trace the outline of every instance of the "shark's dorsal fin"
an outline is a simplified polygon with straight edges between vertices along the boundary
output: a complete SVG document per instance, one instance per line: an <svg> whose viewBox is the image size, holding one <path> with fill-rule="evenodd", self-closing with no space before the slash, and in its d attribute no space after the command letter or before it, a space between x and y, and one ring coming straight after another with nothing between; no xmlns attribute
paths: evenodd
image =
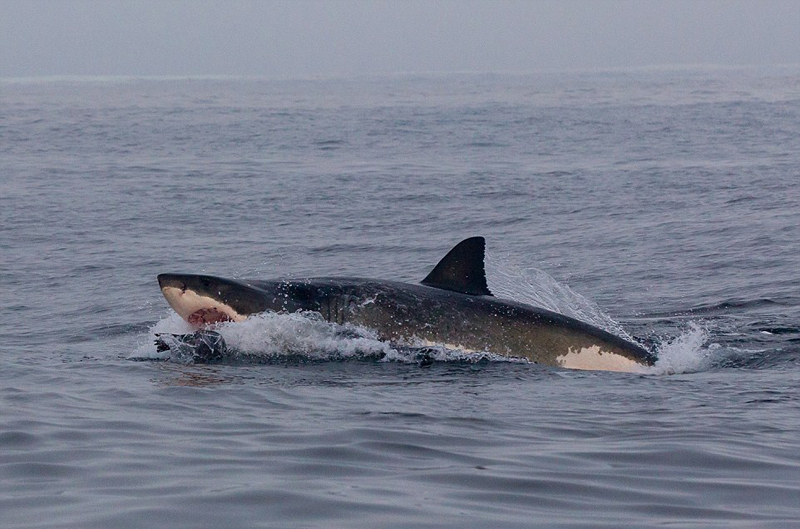
<svg viewBox="0 0 800 529"><path fill-rule="evenodd" d="M473 237L464 240L455 246L436 266L421 283L427 286L472 295L492 295L488 288L484 265L485 241L484 237Z"/></svg>

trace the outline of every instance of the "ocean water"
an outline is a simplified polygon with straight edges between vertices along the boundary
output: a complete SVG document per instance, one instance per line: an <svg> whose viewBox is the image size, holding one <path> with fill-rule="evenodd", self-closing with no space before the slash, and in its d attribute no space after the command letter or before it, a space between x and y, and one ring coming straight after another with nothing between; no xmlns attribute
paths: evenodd
<svg viewBox="0 0 800 529"><path fill-rule="evenodd" d="M418 75L310 80L71 78L0 80L0 526L6 528L249 527L559 527L800 527L800 67L654 70L506 75ZM229 342L257 357L205 366L155 352L154 332L181 332L185 327L162 298L154 276L162 272L208 273L239 278L354 276L419 281L458 240L475 234L487 237L489 285L497 294L564 312L649 345L660 360L647 374L572 371L442 349L431 365L379 341L366 330L345 330L304 316L267 314L220 330Z"/></svg>

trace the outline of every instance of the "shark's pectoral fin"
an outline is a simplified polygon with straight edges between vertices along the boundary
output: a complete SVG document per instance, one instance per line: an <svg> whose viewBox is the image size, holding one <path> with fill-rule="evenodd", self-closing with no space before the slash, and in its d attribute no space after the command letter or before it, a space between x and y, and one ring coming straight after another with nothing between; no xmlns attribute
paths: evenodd
<svg viewBox="0 0 800 529"><path fill-rule="evenodd" d="M427 286L472 295L492 295L487 284L484 265L485 241L484 237L472 237L461 242L457 245L444 257L421 283Z"/></svg>

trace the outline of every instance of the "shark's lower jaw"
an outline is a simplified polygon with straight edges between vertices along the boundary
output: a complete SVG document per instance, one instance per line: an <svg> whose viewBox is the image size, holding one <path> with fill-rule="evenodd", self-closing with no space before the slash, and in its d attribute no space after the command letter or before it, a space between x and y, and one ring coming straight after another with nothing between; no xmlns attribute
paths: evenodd
<svg viewBox="0 0 800 529"><path fill-rule="evenodd" d="M231 307L219 301L207 296L201 295L193 291L169 286L162 288L163 294L172 308L183 318L195 327L203 327L219 323L233 321L243 321L247 317L238 313Z"/></svg>

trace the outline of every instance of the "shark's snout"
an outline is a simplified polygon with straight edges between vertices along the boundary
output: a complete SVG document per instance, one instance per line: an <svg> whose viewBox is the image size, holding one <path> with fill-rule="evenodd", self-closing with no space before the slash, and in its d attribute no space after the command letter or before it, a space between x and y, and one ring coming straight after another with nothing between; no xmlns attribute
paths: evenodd
<svg viewBox="0 0 800 529"><path fill-rule="evenodd" d="M180 275L176 274L170 274L166 273L164 274L159 274L157 277L159 285L162 291L166 288L170 287L178 289L182 291L186 291L186 282L182 279Z"/></svg>

